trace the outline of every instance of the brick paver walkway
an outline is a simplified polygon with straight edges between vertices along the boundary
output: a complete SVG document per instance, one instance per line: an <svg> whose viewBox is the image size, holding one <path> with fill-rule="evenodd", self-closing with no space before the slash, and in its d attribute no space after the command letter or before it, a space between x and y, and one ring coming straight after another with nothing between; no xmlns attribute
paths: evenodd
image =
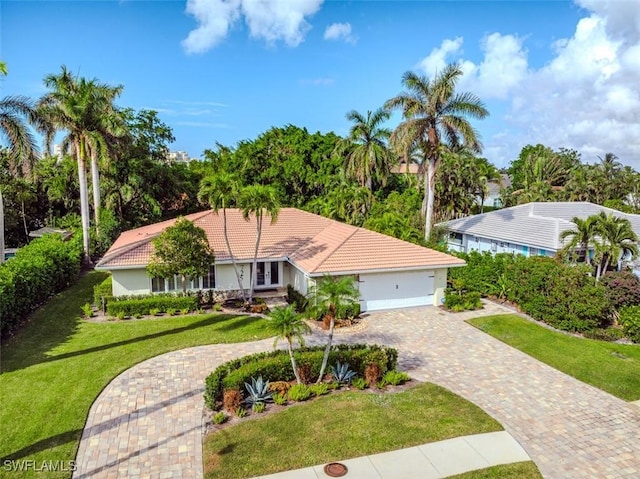
<svg viewBox="0 0 640 479"><path fill-rule="evenodd" d="M433 307L407 309L372 314L365 329L359 332L336 334L335 339L341 342L373 342L398 347L400 351L400 367L418 379L437 383L472 401L498 420L522 445L547 479L596 478L640 478L640 412L639 408L563 374L500 342L464 323L465 318L508 311L493 303L482 311L449 315ZM78 470L74 477L113 478L198 478L202 477L202 402L203 378L220 363L235 357L271 348L272 340L251 343L204 346L162 355L137 365L116 378L102 393L91 408L77 456ZM322 340L321 333L314 333L311 343Z"/></svg>

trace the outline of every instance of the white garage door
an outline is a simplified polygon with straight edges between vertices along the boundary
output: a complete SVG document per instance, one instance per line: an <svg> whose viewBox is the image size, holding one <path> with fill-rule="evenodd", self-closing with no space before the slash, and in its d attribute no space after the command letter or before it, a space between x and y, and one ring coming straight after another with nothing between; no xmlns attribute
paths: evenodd
<svg viewBox="0 0 640 479"><path fill-rule="evenodd" d="M361 274L358 283L361 296L360 302L362 311L371 311L433 304L434 286L434 271L407 271L405 272L381 273Z"/></svg>

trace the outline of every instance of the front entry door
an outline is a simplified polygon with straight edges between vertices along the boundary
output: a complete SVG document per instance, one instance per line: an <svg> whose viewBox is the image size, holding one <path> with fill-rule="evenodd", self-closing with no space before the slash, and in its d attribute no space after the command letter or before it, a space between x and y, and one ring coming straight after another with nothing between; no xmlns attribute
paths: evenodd
<svg viewBox="0 0 640 479"><path fill-rule="evenodd" d="M280 279L279 262L258 262L256 270L256 287L267 287L280 285Z"/></svg>

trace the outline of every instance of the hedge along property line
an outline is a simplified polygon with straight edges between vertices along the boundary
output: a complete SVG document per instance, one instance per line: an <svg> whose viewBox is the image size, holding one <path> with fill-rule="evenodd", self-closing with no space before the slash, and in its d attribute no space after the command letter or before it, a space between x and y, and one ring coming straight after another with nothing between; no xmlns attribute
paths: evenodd
<svg viewBox="0 0 640 479"><path fill-rule="evenodd" d="M495 295L517 304L520 309L534 318L545 322L558 329L577 332L583 332L606 326L611 322L613 309L604 284L596 283L593 277L589 276L590 269L586 266L566 264L549 257L529 257L500 254L493 256L489 253L472 252L468 254L455 253L467 262L467 266L463 268L454 268L449 270L449 279L459 283L468 291L477 291L484 296Z"/></svg>
<svg viewBox="0 0 640 479"><path fill-rule="evenodd" d="M26 318L29 314L52 295L61 291L74 281L80 273L82 256L82 247L79 235L68 241L63 241L60 235L54 234L35 239L25 247L19 249L15 257L0 265L0 315L1 321L0 332L1 336L5 337L14 331Z"/></svg>
<svg viewBox="0 0 640 479"><path fill-rule="evenodd" d="M152 309L164 312L171 308L179 311L187 309L192 312L199 307L198 300L195 296L155 296L139 299L130 299L118 301L110 301L107 306L107 313L112 316L116 316L121 313L126 316L143 315L149 315Z"/></svg>
<svg viewBox="0 0 640 479"><path fill-rule="evenodd" d="M242 390L244 383L250 383L252 377L262 376L265 381L290 381L295 379L288 352L283 349L270 352L257 353L233 360L218 366L205 380L205 390L204 397L206 406L213 410L217 410L221 407L224 391L230 389ZM333 345L329 357L329 364L333 365L338 361L349 364L350 369L363 376L366 367L370 364L377 364L380 368L380 374L396 369L398 353L396 349L384 346L359 344L349 345ZM321 364L324 350L324 346L318 346L297 349L294 353L299 369L308 368L309 375L313 378L317 378Z"/></svg>

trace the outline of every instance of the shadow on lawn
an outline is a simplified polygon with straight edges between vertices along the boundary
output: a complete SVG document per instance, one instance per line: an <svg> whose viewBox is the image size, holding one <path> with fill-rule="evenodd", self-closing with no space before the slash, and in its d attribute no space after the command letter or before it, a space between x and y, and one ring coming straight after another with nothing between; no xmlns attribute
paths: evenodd
<svg viewBox="0 0 640 479"><path fill-rule="evenodd" d="M63 334L52 326L52 335L60 337L56 340L40 344L36 343L29 346L29 354L18 359L3 357L2 372L9 372L21 369L37 364L51 362L96 352L176 334L204 327L217 323L225 323L216 329L221 332L229 332L246 326L257 319L253 317L245 316L238 319L238 315L223 315L214 313L188 325L106 344L52 356L45 354L57 345L71 337L82 320L78 317L73 319L73 327L65 330ZM71 323L71 315L65 318L65 323ZM21 345L21 350L26 346ZM29 334L25 330L23 334Z"/></svg>
<svg viewBox="0 0 640 479"><path fill-rule="evenodd" d="M15 461L41 452L46 451L71 442L78 442L82 433L82 429L76 429L74 430L65 432L43 439L21 449L0 458L0 463L4 463L4 461Z"/></svg>

